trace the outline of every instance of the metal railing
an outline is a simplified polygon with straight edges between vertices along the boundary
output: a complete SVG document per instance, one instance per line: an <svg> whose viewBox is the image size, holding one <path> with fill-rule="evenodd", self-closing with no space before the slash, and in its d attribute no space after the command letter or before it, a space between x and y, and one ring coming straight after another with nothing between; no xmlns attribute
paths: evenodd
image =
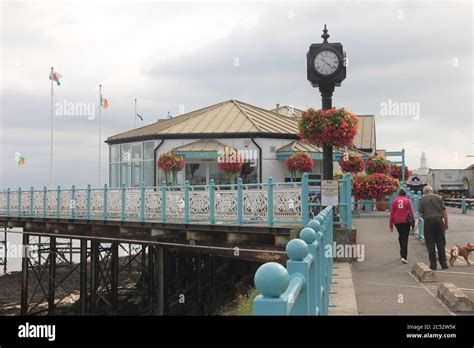
<svg viewBox="0 0 474 348"><path fill-rule="evenodd" d="M110 188L106 185L102 188L77 188L73 185L69 190L58 186L56 190L50 190L45 187L41 190L36 190L32 187L28 190L19 189L15 191L8 189L0 192L0 216L69 219L136 221L144 222L149 221L184 223L236 224L241 225L255 224L272 226L279 225L306 225L321 209L321 203L318 196L320 192L320 180L308 180L308 174L304 172L301 182L274 183L271 177L266 183L244 184L239 177L237 184L215 185L213 180L207 185L191 185L186 181L184 185L169 185L165 183L156 187L148 187L143 184L139 187L126 187ZM351 179L347 174L339 183L340 202L338 211L342 225L352 228L351 203Z"/></svg>
<svg viewBox="0 0 474 348"><path fill-rule="evenodd" d="M300 239L293 239L286 245L286 252L289 258L286 268L278 263L270 262L259 267L254 278L256 288L261 294L256 297L253 302L253 311L255 315L328 315L329 296L332 279L333 258L332 253L327 254L327 250L332 250L333 236L333 207L327 207L312 220L300 232Z"/></svg>

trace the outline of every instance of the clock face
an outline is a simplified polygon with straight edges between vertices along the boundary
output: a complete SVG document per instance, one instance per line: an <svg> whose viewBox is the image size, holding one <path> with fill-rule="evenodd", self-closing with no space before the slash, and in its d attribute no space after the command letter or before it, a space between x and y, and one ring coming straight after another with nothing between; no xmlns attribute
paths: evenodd
<svg viewBox="0 0 474 348"><path fill-rule="evenodd" d="M329 50L323 50L317 54L314 60L314 66L317 72L322 75L330 75L336 71L339 66L340 62L339 58L333 51Z"/></svg>

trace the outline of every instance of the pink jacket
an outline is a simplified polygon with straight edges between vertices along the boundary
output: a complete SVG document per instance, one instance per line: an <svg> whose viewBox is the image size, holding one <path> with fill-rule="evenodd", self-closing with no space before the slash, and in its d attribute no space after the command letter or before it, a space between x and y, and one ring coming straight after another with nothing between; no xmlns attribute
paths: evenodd
<svg viewBox="0 0 474 348"><path fill-rule="evenodd" d="M399 196L393 200L391 207L390 214L390 227L393 227L394 224L407 223L408 221L408 212L409 210L414 218L415 216L413 208L410 200L403 196Z"/></svg>

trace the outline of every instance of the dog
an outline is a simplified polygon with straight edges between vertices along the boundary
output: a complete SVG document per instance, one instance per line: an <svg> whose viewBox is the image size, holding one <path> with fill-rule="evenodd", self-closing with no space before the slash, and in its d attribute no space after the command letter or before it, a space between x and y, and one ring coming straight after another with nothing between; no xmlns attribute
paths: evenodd
<svg viewBox="0 0 474 348"><path fill-rule="evenodd" d="M453 247L450 252L450 256L451 256L449 261L452 267L458 257L463 257L466 261L468 266L470 266L469 257L470 253L474 250L474 243L467 243L466 245L462 247L458 245L455 246L457 247Z"/></svg>

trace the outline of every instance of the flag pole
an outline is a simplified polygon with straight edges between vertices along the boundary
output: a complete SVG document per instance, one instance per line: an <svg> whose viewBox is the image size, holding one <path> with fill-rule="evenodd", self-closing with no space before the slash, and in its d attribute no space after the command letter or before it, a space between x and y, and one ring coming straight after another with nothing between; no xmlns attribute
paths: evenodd
<svg viewBox="0 0 474 348"><path fill-rule="evenodd" d="M54 69L55 68L51 67L51 117L50 124L51 128L50 131L50 190L54 189L53 184L54 186L53 173L53 118L54 88L54 80L53 73Z"/></svg>
<svg viewBox="0 0 474 348"><path fill-rule="evenodd" d="M135 97L135 107L134 122L134 128L135 130L137 126L136 125L137 109L137 100Z"/></svg>
<svg viewBox="0 0 474 348"><path fill-rule="evenodd" d="M101 115L102 103L101 84L99 86L99 139L98 143L99 149L98 148L99 160L99 174L98 172L99 178L99 189L101 186Z"/></svg>

